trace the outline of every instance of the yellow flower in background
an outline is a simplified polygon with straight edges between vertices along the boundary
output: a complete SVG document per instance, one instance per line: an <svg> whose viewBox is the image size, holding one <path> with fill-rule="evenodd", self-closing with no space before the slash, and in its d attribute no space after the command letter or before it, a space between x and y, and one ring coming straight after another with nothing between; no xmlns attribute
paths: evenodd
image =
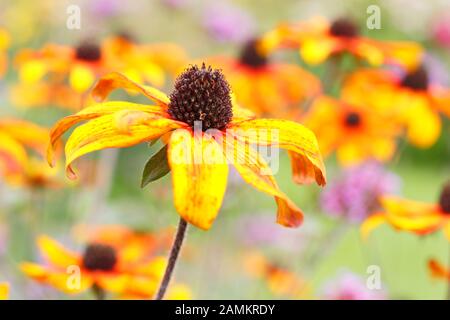
<svg viewBox="0 0 450 320"><path fill-rule="evenodd" d="M0 28L0 78L3 77L6 72L8 66L8 62L7 49L9 48L10 44L10 38L9 34L6 29Z"/></svg>
<svg viewBox="0 0 450 320"><path fill-rule="evenodd" d="M318 78L296 65L292 64L270 61L268 54L263 51L259 40L251 40L244 45L239 58L235 59L227 57L219 57L208 59L214 66L222 69L235 93L237 102L259 115L268 115L280 118L286 117L291 118L290 112L301 110L298 107L320 93L321 89L321 84Z"/></svg>
<svg viewBox="0 0 450 320"><path fill-rule="evenodd" d="M383 64L394 64L399 65L407 69L414 69L420 62L423 52L421 46L415 42L385 41L371 39L360 35L358 27L353 21L343 18L338 19L331 22L321 17L316 17L309 20L296 23L284 23L269 32L263 37L264 41L264 46L269 50L274 50L278 48L298 48L301 56L305 62L312 65L316 65L322 63L330 57L339 53L348 52L357 57L366 61L373 66L379 66Z"/></svg>
<svg viewBox="0 0 450 320"><path fill-rule="evenodd" d="M427 148L433 145L441 135L442 127L442 122L440 114L446 115L450 118L450 90L431 82L429 78L428 72L424 66L421 66L416 69L404 74L399 74L386 70L364 69L357 71L349 76L344 87L344 91L371 97L376 108L381 109L391 114L391 117L403 125L406 129L407 138L413 145L423 148Z"/></svg>
<svg viewBox="0 0 450 320"><path fill-rule="evenodd" d="M131 293L145 297L152 297L156 290L164 271L166 264L166 259L159 256L149 256L147 251L142 251L137 254L130 255L130 252L135 250L135 243L109 241L105 242L93 239L88 242L83 253L78 253L67 249L53 239L43 235L37 239L38 247L45 259L46 264L39 264L28 262L21 263L20 268L30 278L40 283L49 285L65 293L76 294L92 289L98 298L105 298L105 293L111 293L119 295Z"/></svg>
<svg viewBox="0 0 450 320"><path fill-rule="evenodd" d="M0 173L5 179L9 183L16 185L30 185L39 179L42 182L52 175L54 170L48 168L36 170L38 163L44 164L43 160L39 162L38 158L44 156L47 144L48 144L49 130L27 121L10 118L2 118L0 122Z"/></svg>
<svg viewBox="0 0 450 320"><path fill-rule="evenodd" d="M362 237L366 238L375 228L386 222L398 230L411 232L420 235L425 235L436 231L442 229L446 237L450 240L450 182L443 187L438 203L426 203L398 198L393 196L386 196L381 198L381 204L384 211L375 213L367 218L361 226Z"/></svg>
<svg viewBox="0 0 450 320"><path fill-rule="evenodd" d="M396 149L396 138L399 133L399 129L397 124L393 122L389 115L379 111L372 107L373 101L365 96L350 96L346 95L340 100L325 96L317 98L312 104L307 114L302 118L302 122L316 133L319 142L320 148L324 155L328 155L335 151L339 163L346 165L353 165L367 160L374 159L383 162L385 162L391 159Z"/></svg>
<svg viewBox="0 0 450 320"><path fill-rule="evenodd" d="M0 285L0 300L4 300L8 299L9 295L9 284L4 282L1 282Z"/></svg>
<svg viewBox="0 0 450 320"><path fill-rule="evenodd" d="M156 103L156 105L146 105L117 101L101 103L87 107L76 114L61 119L51 130L51 146L48 151L49 164L53 161L52 147L67 130L81 121L89 121L73 130L65 146L66 162L66 172L70 178L75 176L71 163L85 154L102 149L128 147L139 143L154 141L164 135L167 145L158 153L159 163L167 166L172 173L175 207L182 218L194 225L205 230L210 228L220 209L227 184L228 162L233 164L244 180L257 189L274 196L278 207L277 222L285 226L294 227L302 223L302 212L278 187L268 164L250 144L283 148L297 155L303 166L303 182L315 181L320 185L325 185L325 170L315 136L311 131L297 123L285 120L255 119L252 114L232 103L229 85L220 71L203 67L192 66L180 75L175 84L175 88L169 98L157 89L137 84L121 74L114 73L102 78L92 91L95 98L102 100L113 90L119 88L137 91ZM267 135L267 131L276 131L277 137Z"/></svg>

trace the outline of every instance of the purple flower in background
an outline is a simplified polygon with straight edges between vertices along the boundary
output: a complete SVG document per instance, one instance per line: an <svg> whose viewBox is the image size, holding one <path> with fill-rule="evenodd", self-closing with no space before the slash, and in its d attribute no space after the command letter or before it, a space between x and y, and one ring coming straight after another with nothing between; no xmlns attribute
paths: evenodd
<svg viewBox="0 0 450 320"><path fill-rule="evenodd" d="M388 194L397 193L400 188L400 181L399 177L384 169L379 163L373 162L369 162L359 166L348 169L336 180L331 183L323 192L321 198L321 205L324 212L332 216L339 217L344 217L353 222L360 222L379 207L378 198L384 194Z"/></svg>
<svg viewBox="0 0 450 320"><path fill-rule="evenodd" d="M367 287L366 282L364 278L358 275L348 271L344 271L337 278L332 280L326 284L323 290L322 294L322 298L328 300L382 300L386 299L386 294L384 290L370 289Z"/></svg>
<svg viewBox="0 0 450 320"><path fill-rule="evenodd" d="M431 84L436 84L447 87L449 83L449 77L446 66L438 57L431 54L427 53L424 58L424 64L428 72Z"/></svg>
<svg viewBox="0 0 450 320"><path fill-rule="evenodd" d="M121 10L121 7L125 5L118 0L96 0L91 2L90 1L90 6L91 10L94 15L98 15L102 17L106 17L113 16L117 15Z"/></svg>
<svg viewBox="0 0 450 320"><path fill-rule="evenodd" d="M248 13L242 9L223 1L219 1L212 4L205 9L203 25L206 29L217 41L228 42L241 43L251 38L254 33L254 21Z"/></svg>
<svg viewBox="0 0 450 320"><path fill-rule="evenodd" d="M166 6L172 9L180 9L185 7L191 1L189 0L161 0L161 3Z"/></svg>

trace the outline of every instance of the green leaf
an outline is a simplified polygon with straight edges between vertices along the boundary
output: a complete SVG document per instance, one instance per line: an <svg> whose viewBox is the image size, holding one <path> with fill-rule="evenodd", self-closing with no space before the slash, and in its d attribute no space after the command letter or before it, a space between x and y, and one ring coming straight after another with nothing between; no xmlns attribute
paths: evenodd
<svg viewBox="0 0 450 320"><path fill-rule="evenodd" d="M152 182L161 178L170 172L170 168L168 163L167 154L167 145L162 148L149 159L146 164L143 171L141 183L141 188L144 188L148 183Z"/></svg>

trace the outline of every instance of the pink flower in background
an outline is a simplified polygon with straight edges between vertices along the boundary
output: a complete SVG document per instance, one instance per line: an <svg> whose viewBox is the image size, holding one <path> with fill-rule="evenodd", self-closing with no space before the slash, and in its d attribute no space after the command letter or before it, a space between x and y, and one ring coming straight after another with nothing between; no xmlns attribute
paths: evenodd
<svg viewBox="0 0 450 320"><path fill-rule="evenodd" d="M450 15L446 14L436 19L433 27L432 28L432 36L437 43L442 46L450 48Z"/></svg>
<svg viewBox="0 0 450 320"><path fill-rule="evenodd" d="M374 289L369 289L366 284L366 279L354 273L347 271L341 273L338 277L328 282L323 289L321 296L323 299L330 300L383 300L387 298L385 291L381 289L380 290Z"/></svg>
<svg viewBox="0 0 450 320"><path fill-rule="evenodd" d="M172 9L179 9L183 8L188 5L191 0L161 0L161 3L166 6Z"/></svg>
<svg viewBox="0 0 450 320"><path fill-rule="evenodd" d="M92 14L101 16L102 17L116 16L121 10L121 8L125 5L119 0L95 0L90 2L90 8L92 12Z"/></svg>
<svg viewBox="0 0 450 320"><path fill-rule="evenodd" d="M370 162L348 169L336 180L331 182L324 190L321 196L321 205L322 209L326 214L337 217L344 217L352 222L359 222L363 220L379 206L378 197L384 194L392 194L398 193L401 184L399 177L383 168L383 166L375 162Z"/></svg>
<svg viewBox="0 0 450 320"><path fill-rule="evenodd" d="M205 9L203 24L208 33L218 41L240 43L250 39L254 33L254 22L251 16L244 10L224 1L216 1Z"/></svg>

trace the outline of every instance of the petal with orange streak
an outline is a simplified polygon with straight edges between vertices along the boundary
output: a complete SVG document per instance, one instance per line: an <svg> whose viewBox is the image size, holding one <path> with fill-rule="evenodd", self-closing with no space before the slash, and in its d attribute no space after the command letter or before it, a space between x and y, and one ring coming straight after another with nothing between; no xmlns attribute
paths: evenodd
<svg viewBox="0 0 450 320"><path fill-rule="evenodd" d="M168 153L168 158L172 173L174 200L176 208L181 217L190 223L204 230L208 230L211 226L216 217L221 206L227 183L228 165L224 158L221 146L205 134L202 137L193 135L189 130L177 130L172 133L169 144Z"/></svg>
<svg viewBox="0 0 450 320"><path fill-rule="evenodd" d="M53 152L60 137L73 126L79 122L97 118L104 115L112 114L119 111L126 110L141 111L149 114L162 115L166 114L164 108L157 106L144 105L133 103L118 101L108 101L110 102L99 103L85 108L79 112L73 115L67 116L57 122L50 131L50 145L47 150L47 159L50 165L53 161Z"/></svg>
<svg viewBox="0 0 450 320"><path fill-rule="evenodd" d="M297 154L299 157L303 157L303 159L308 168L302 175L298 174L296 178L297 182L305 183L310 182L312 177L320 186L326 185L326 172L316 137L312 131L300 124L292 121L271 119L255 119L233 124L232 128L236 130L235 135L239 138L245 140L250 143L254 143L260 145L270 145L286 149ZM313 177L309 176L313 173Z"/></svg>
<svg viewBox="0 0 450 320"><path fill-rule="evenodd" d="M170 102L167 95L155 88L139 84L129 79L125 76L119 73L110 73L100 79L93 89L92 94L95 99L101 101L105 99L111 92L119 88L125 89L126 90L138 92L144 95L148 98L156 103L161 106L167 106Z"/></svg>
<svg viewBox="0 0 450 320"><path fill-rule="evenodd" d="M275 197L278 208L277 218L277 222L282 225L288 227L296 227L300 226L303 220L303 216L302 212L279 188L273 176L270 168L266 161L249 145L237 139L233 139L232 136L228 136L223 139L226 157L228 161L233 164L243 179L249 184L259 190Z"/></svg>
<svg viewBox="0 0 450 320"><path fill-rule="evenodd" d="M66 172L69 177L75 178L75 175L71 167L71 163L81 156L91 152L109 148L114 148L129 147L145 141L150 141L158 138L162 135L174 129L180 128L185 126L185 124L160 116L147 114L143 114L143 118L130 124L126 132L117 127L117 121L116 114L108 114L92 120L76 128L70 136L65 146L66 162Z"/></svg>

